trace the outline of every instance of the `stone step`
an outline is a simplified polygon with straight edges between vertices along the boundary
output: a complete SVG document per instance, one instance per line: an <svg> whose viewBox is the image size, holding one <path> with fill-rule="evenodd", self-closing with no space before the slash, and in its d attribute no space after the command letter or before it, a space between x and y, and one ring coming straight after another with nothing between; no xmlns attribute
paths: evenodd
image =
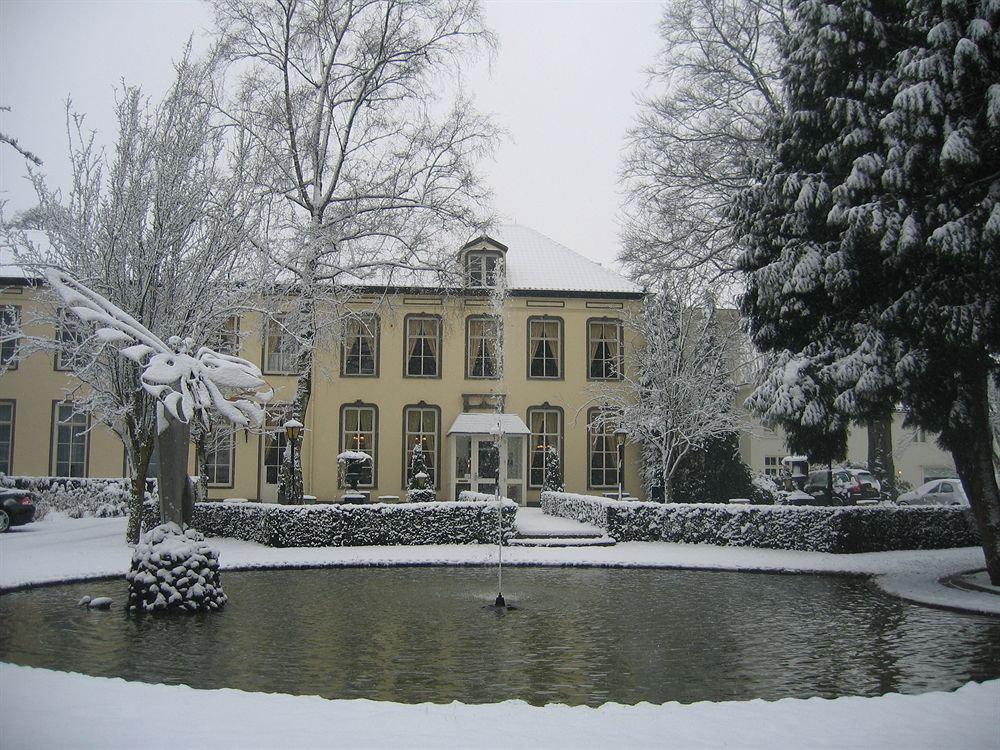
<svg viewBox="0 0 1000 750"><path fill-rule="evenodd" d="M550 536L520 536L512 538L508 541L508 546L526 547L604 547L616 545L616 540L607 536L594 537L570 536L562 536L558 537Z"/></svg>
<svg viewBox="0 0 1000 750"><path fill-rule="evenodd" d="M532 539L559 538L597 539L605 536L604 532L600 530L564 528L553 530L542 530L520 531L515 528L517 538Z"/></svg>

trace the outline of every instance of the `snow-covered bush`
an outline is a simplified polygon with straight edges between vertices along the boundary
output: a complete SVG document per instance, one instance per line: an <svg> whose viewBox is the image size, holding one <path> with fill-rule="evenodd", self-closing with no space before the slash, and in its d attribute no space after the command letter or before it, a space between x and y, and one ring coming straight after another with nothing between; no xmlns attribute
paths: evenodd
<svg viewBox="0 0 1000 750"><path fill-rule="evenodd" d="M432 502L436 500L436 491L432 488L412 488L414 489L407 489L406 496L408 502Z"/></svg>
<svg viewBox="0 0 1000 750"><path fill-rule="evenodd" d="M751 479L751 500L753 504L760 505L772 505L778 502L779 497L780 487L771 476L761 473L754 473Z"/></svg>
<svg viewBox="0 0 1000 750"><path fill-rule="evenodd" d="M0 475L0 487L27 490L35 494L36 509L35 520L40 520L53 511L75 518L95 516L100 517L126 516L130 480L119 478L79 478L12 476ZM146 501L155 499L155 480L147 480Z"/></svg>
<svg viewBox="0 0 1000 750"><path fill-rule="evenodd" d="M542 507L545 513L571 518L599 526L618 541L660 541L845 553L917 549L933 549L977 545L979 541L970 511L958 508L875 506L871 507L761 506L707 504L672 504L620 501L593 496L546 492L542 494Z"/></svg>
<svg viewBox="0 0 1000 750"><path fill-rule="evenodd" d="M216 610L226 604L227 599L221 584L217 551L206 542L202 534L192 529L182 530L176 523L165 523L154 527L142 534L134 552L130 569L126 576L129 586L128 612L134 614L173 610L191 612Z"/></svg>
<svg viewBox="0 0 1000 750"><path fill-rule="evenodd" d="M276 547L453 544L494 543L497 536L497 508L492 496L479 496L467 501L465 492L460 502L346 504L338 505L287 506L274 504L205 502L194 504L192 525L207 535L230 537ZM505 499L502 503L502 524L504 539L512 537L517 504ZM159 523L159 510L154 504L144 506L144 526L148 528ZM489 498L488 503L478 498Z"/></svg>

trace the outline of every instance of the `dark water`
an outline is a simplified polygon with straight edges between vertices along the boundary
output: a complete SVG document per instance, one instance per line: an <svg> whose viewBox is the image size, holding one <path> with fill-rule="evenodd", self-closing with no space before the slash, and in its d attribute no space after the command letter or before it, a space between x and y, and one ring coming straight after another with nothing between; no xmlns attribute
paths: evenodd
<svg viewBox="0 0 1000 750"><path fill-rule="evenodd" d="M684 571L516 568L505 572L505 595L519 610L500 612L483 608L495 595L493 572L474 568L399 568L391 569L338 569L224 573L223 582L231 601L222 613L202 616L127 618L123 615L124 581L94 582L11 593L0 597L0 661L154 682L408 702L492 702L519 697L532 703L600 704L609 700L624 703L879 694L953 689L967 681L1000 677L1000 619L962 615L910 605L875 593L864 580L844 577ZM83 594L114 596L116 607L107 613L74 607Z"/></svg>

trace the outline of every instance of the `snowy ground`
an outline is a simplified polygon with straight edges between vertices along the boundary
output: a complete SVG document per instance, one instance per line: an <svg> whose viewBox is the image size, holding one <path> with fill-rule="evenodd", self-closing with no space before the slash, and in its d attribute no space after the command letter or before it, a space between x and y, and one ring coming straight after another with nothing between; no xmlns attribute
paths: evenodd
<svg viewBox="0 0 1000 750"><path fill-rule="evenodd" d="M557 705L534 707L518 700L480 706L457 703L408 705L364 700L329 700L317 697L254 693L232 690L197 690L182 686L153 685L0 664L0 704L4 704L0 744L5 749L68 747L134 748L139 747L282 748L319 747L452 748L602 748L619 747L848 748L996 748L1000 742L1000 727L995 720L1000 698L1000 681L967 684L954 693L821 699L623 706L609 703L597 708ZM183 717L183 721L150 727L145 720L152 706L159 715ZM14 696L45 696L44 700L14 700Z"/></svg>
<svg viewBox="0 0 1000 750"><path fill-rule="evenodd" d="M0 664L0 748L158 746L135 721L151 705L184 719L162 736L164 746L195 742L210 747L470 747L789 747L1000 748L1000 680L967 685L952 693L821 699L623 706L614 703L595 708L554 705L538 708L516 700L493 705L405 705L392 703L154 685ZM942 587L939 578L983 566L979 548L846 555L659 543L629 543L607 548L505 548L504 561L514 564L644 566L796 572L838 572L874 575L883 588L911 599L1000 614L1000 595ZM17 528L0 537L0 589L101 576L124 575L132 552L124 543L124 519L55 519ZM277 549L233 540L215 539L224 568L333 565L488 564L495 562L496 548L476 545ZM45 700L21 700L25 696L45 696Z"/></svg>

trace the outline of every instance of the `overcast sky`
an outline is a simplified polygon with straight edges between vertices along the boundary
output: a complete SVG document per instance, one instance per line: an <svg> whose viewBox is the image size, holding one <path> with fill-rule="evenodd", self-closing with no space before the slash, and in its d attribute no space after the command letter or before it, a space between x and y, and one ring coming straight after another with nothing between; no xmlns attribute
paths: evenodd
<svg viewBox="0 0 1000 750"><path fill-rule="evenodd" d="M484 171L495 196L495 208L503 218L533 227L600 263L612 264L618 252L617 217L620 203L616 181L622 139L635 113L635 96L645 85L644 69L651 64L659 45L656 29L661 2L500 0L485 3L488 24L498 36L500 47L491 67L485 62L469 72L468 86L481 110L492 114L511 136ZM67 95L105 143L113 137L114 88L123 80L159 97L172 77L172 65L189 35L203 36L212 24L208 8L196 0L0 0L0 104L13 107L13 113L0 113L0 128L43 159L52 183L64 186L68 174L64 106ZM5 145L0 148L0 198L6 198L8 214L32 206L33 196L21 157Z"/></svg>

